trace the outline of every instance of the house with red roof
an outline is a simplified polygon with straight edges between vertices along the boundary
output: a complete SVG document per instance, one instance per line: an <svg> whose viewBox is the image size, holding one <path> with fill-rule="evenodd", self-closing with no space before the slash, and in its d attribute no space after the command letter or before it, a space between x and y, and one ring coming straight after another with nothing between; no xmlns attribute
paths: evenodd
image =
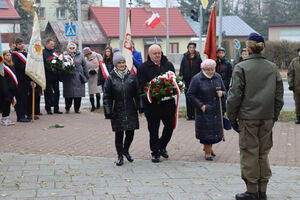
<svg viewBox="0 0 300 200"><path fill-rule="evenodd" d="M9 48L9 42L14 41L15 37L19 36L20 34L20 17L10 0L0 0L0 30L2 42L2 50L10 49Z"/></svg>
<svg viewBox="0 0 300 200"><path fill-rule="evenodd" d="M148 52L148 47L152 44L157 43L161 45L164 53L166 50L166 8L148 8L131 8L131 33L136 49L141 52L144 58L147 58ZM186 47L191 37L195 37L196 34L180 12L177 8L169 8L169 33L170 53L178 53L182 54L187 51ZM89 7L89 19L96 21L108 40L108 43L113 47L119 47L119 7ZM145 26L145 21L151 17L152 13L153 12L160 14L161 22L153 28ZM127 8L127 17L129 13L129 8Z"/></svg>

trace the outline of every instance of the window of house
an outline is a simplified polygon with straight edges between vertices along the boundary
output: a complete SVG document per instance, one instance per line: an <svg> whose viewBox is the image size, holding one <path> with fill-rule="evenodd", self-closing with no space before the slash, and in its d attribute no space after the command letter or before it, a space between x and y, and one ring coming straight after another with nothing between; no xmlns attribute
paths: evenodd
<svg viewBox="0 0 300 200"><path fill-rule="evenodd" d="M179 43L169 43L170 51L170 53L179 53Z"/></svg>
<svg viewBox="0 0 300 200"><path fill-rule="evenodd" d="M65 9L61 8L57 8L56 11L56 18L59 19L65 19L66 18L65 15Z"/></svg>
<svg viewBox="0 0 300 200"><path fill-rule="evenodd" d="M35 3L40 3L42 1L40 0L35 0Z"/></svg>
<svg viewBox="0 0 300 200"><path fill-rule="evenodd" d="M45 17L45 8L43 7L39 7L38 10L38 15L39 19L44 19Z"/></svg>

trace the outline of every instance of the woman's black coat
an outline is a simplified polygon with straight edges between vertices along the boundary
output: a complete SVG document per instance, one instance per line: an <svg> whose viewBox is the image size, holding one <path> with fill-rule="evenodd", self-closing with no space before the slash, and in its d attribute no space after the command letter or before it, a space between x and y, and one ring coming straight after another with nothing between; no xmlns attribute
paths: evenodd
<svg viewBox="0 0 300 200"><path fill-rule="evenodd" d="M218 73L214 73L213 77L210 79L205 76L202 71L193 77L188 90L187 95L188 97L195 107L195 120L196 138L200 140L200 143L205 144L212 144L220 142L222 139L222 125L223 121L221 119L220 108L219 103L219 99L216 92L216 88L221 88L223 94L222 98L223 108L224 108L226 96L226 90L221 77ZM206 108L204 112L200 109L204 104Z"/></svg>
<svg viewBox="0 0 300 200"><path fill-rule="evenodd" d="M104 86L104 93L103 102L104 106L105 114L107 118L111 118L111 123L113 131L117 132L138 129L139 127L138 114L137 112L139 104L139 100L140 90L138 84L137 78L133 73L129 72L125 76L123 80L112 70L109 75L105 81Z"/></svg>

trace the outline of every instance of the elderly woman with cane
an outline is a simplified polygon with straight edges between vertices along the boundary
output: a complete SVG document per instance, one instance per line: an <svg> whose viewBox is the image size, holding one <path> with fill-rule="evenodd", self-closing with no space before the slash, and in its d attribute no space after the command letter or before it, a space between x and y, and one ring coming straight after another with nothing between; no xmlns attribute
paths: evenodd
<svg viewBox="0 0 300 200"><path fill-rule="evenodd" d="M224 137L223 132L222 109L224 112L223 106L225 106L226 93L226 89L222 80L222 77L217 73L215 73L216 62L212 59L208 59L201 63L201 67L202 71L195 75L192 79L188 90L187 95L190 100L195 107L195 124L196 138L199 139L201 144L204 144L205 155L205 159L212 162L214 154L212 149L212 145L217 143L221 141ZM222 102L222 108L219 99L220 97Z"/></svg>

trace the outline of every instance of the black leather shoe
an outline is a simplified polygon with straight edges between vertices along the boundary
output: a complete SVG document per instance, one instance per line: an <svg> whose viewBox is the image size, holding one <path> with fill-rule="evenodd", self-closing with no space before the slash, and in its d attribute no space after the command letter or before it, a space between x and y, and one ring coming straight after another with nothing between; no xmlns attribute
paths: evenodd
<svg viewBox="0 0 300 200"><path fill-rule="evenodd" d="M131 155L127 152L128 153L123 153L123 154L129 162L133 162L134 160Z"/></svg>
<svg viewBox="0 0 300 200"><path fill-rule="evenodd" d="M205 157L205 160L209 161L213 161L213 157L211 156L207 157Z"/></svg>
<svg viewBox="0 0 300 200"><path fill-rule="evenodd" d="M216 155L212 150L211 154L214 158Z"/></svg>
<svg viewBox="0 0 300 200"><path fill-rule="evenodd" d="M267 200L267 197L266 192L259 192L259 200Z"/></svg>
<svg viewBox="0 0 300 200"><path fill-rule="evenodd" d="M34 116L34 120L38 120L40 118L38 116ZM31 115L27 117L27 119L32 120L32 116Z"/></svg>
<svg viewBox="0 0 300 200"><path fill-rule="evenodd" d="M246 192L244 193L236 194L236 200L259 200L258 193L250 193Z"/></svg>
<svg viewBox="0 0 300 200"><path fill-rule="evenodd" d="M75 110L75 113L80 114L80 110Z"/></svg>
<svg viewBox="0 0 300 200"><path fill-rule="evenodd" d="M26 118L21 118L16 121L18 122L30 122L32 121Z"/></svg>
<svg viewBox="0 0 300 200"><path fill-rule="evenodd" d="M155 154L153 156L152 154L152 159L151 159L153 163L157 163L160 162L160 156Z"/></svg>
<svg viewBox="0 0 300 200"><path fill-rule="evenodd" d="M60 111L54 111L55 114L64 114Z"/></svg>
<svg viewBox="0 0 300 200"><path fill-rule="evenodd" d="M300 124L300 116L297 116L296 121L295 123L298 124Z"/></svg>
<svg viewBox="0 0 300 200"><path fill-rule="evenodd" d="M124 163L123 156L118 156L118 158L116 162L116 165L119 166L123 165Z"/></svg>
<svg viewBox="0 0 300 200"><path fill-rule="evenodd" d="M168 158L168 156L169 158L168 153L166 149L161 149L160 151L160 155L165 158Z"/></svg>
<svg viewBox="0 0 300 200"><path fill-rule="evenodd" d="M50 115L54 114L50 111L47 111L48 116L49 115Z"/></svg>

